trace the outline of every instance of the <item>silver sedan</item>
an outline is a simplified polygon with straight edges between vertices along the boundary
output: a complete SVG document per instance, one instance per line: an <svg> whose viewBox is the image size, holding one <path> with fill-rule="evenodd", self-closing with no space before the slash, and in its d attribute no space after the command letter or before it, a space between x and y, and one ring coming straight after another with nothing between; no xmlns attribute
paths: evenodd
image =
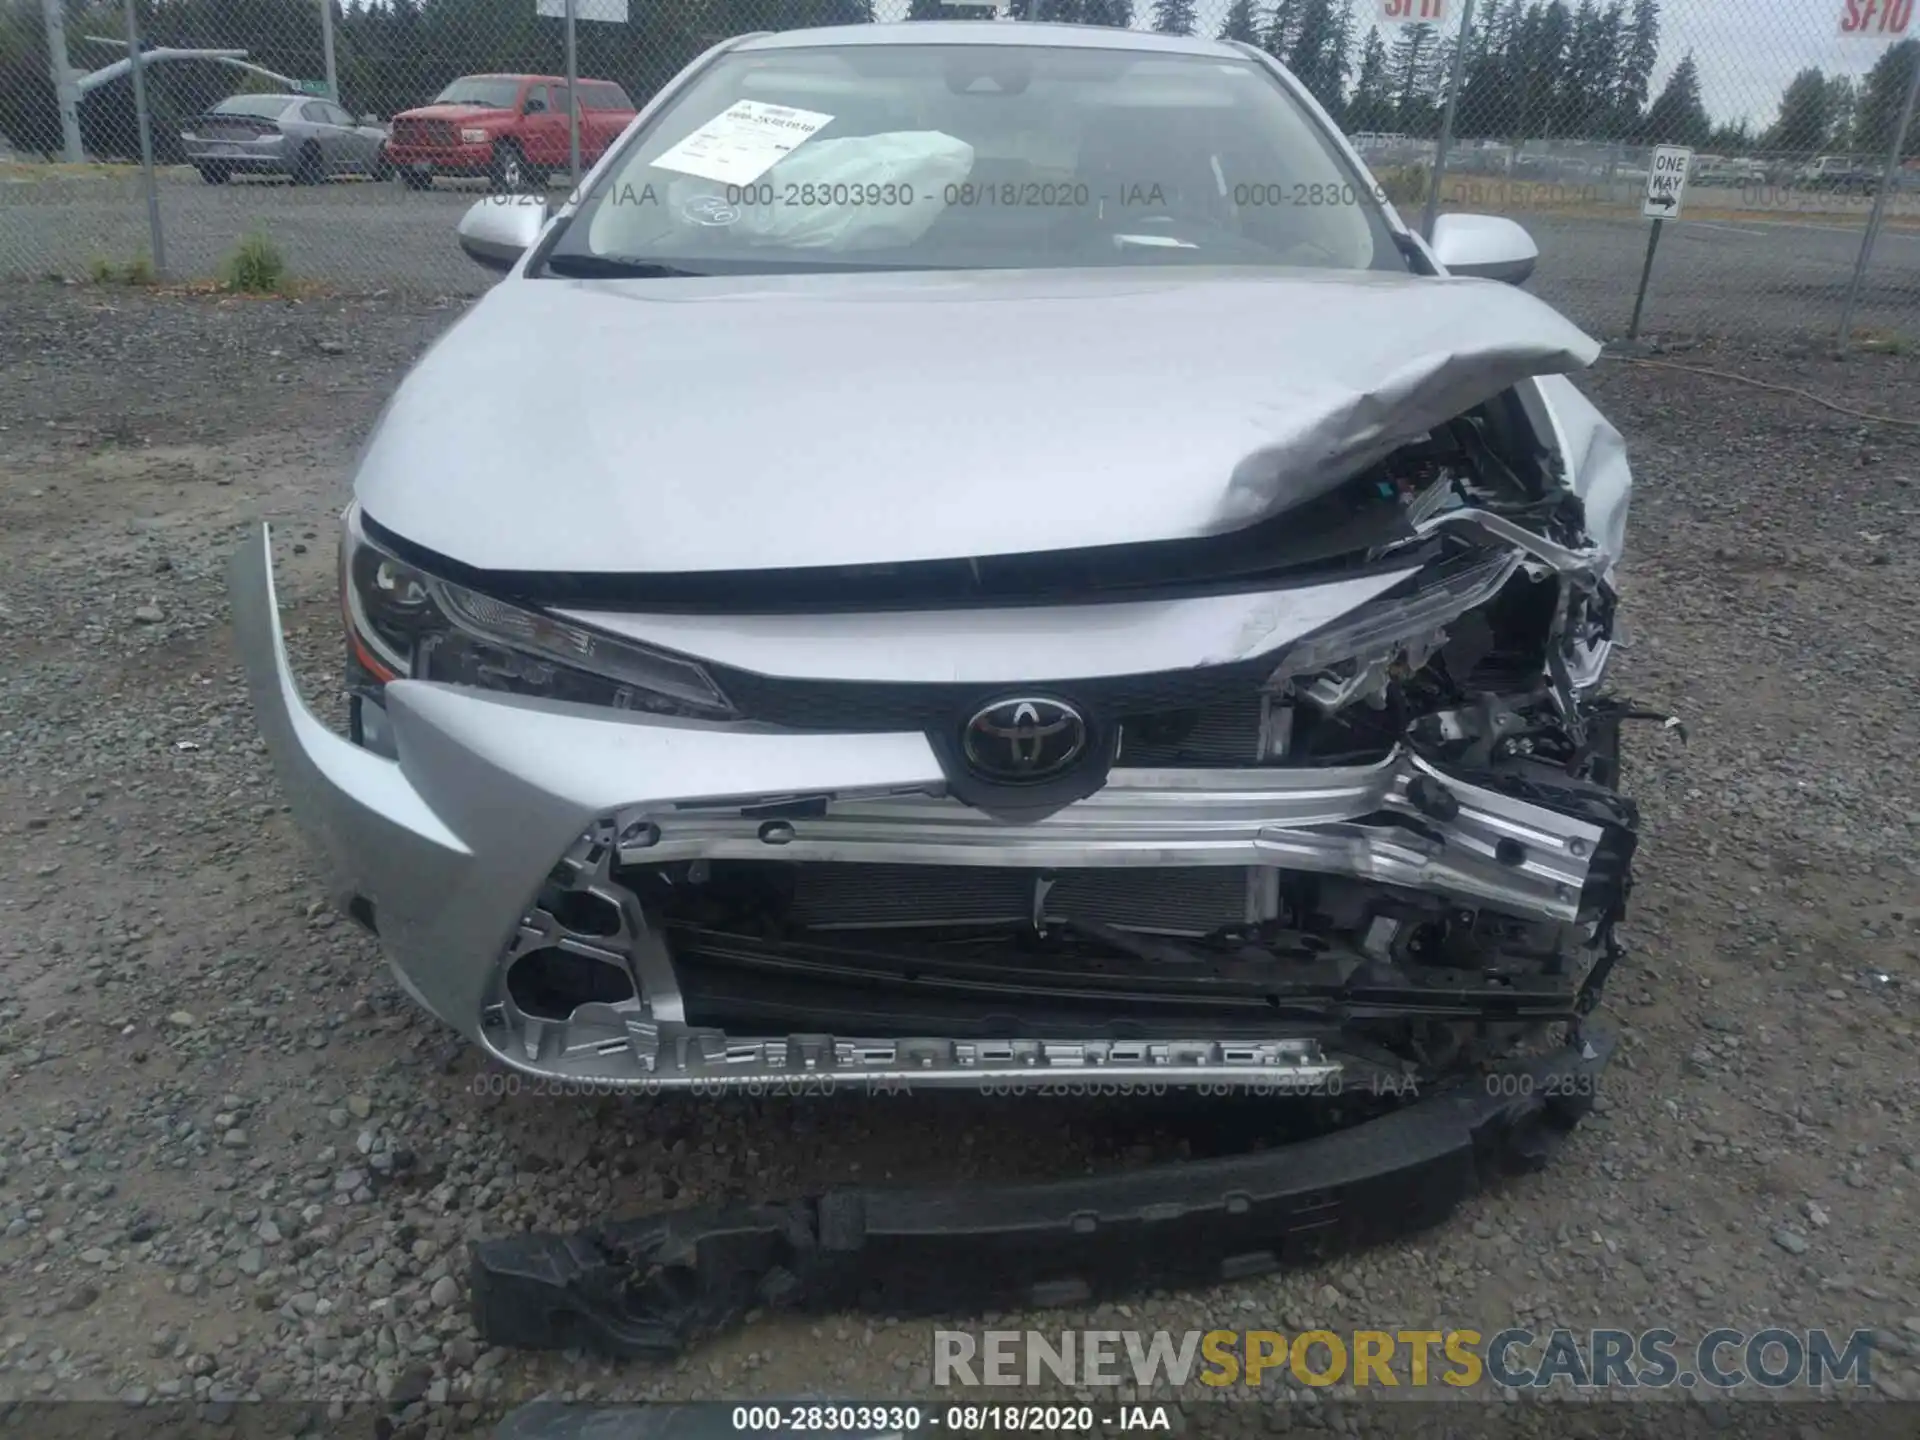
<svg viewBox="0 0 1920 1440"><path fill-rule="evenodd" d="M387 131L369 116L356 120L347 110L329 100L294 94L244 94L228 97L188 124L181 137L187 159L209 184L224 184L235 174L287 175L296 184L316 184L341 173L365 174L381 180L391 173L386 153Z"/></svg>
<svg viewBox="0 0 1920 1440"><path fill-rule="evenodd" d="M1325 1093L1480 1086L1484 1067L1578 1039L1610 968L1639 822L1617 782L1621 705L1603 695L1632 486L1623 437L1569 380L1601 345L1521 288L1538 250L1511 219L1447 213L1416 234L1298 80L1254 47L1099 27L925 22L747 35L716 47L658 95L555 215L544 196L487 196L460 225L467 252L507 273L405 377L364 448L340 534L346 737L309 711L290 668L263 531L240 547L233 569L236 642L291 811L321 846L344 910L377 935L407 993L509 1068L571 1086L655 1089L1106 1086Z"/></svg>

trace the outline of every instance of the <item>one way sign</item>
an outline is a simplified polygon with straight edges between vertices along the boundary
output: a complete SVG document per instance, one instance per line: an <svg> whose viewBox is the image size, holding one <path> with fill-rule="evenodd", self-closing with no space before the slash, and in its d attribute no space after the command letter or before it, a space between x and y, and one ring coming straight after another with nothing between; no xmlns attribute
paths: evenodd
<svg viewBox="0 0 1920 1440"><path fill-rule="evenodd" d="M1654 149L1642 206L1642 216L1657 219L1677 219L1680 215L1685 189L1695 153L1689 147L1661 146Z"/></svg>

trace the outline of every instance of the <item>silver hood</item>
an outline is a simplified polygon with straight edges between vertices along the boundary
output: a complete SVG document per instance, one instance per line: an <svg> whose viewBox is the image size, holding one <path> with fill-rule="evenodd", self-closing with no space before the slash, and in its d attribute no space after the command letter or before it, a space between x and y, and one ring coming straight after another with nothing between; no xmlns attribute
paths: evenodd
<svg viewBox="0 0 1920 1440"><path fill-rule="evenodd" d="M496 287L425 356L392 398L365 450L355 490L369 516L407 539L473 567L525 571L672 572L905 562L1185 538L1236 529L1316 495L1438 424L1530 376L1573 372L1598 358L1598 344L1536 297L1494 281L1312 271L1113 271L875 274L606 282L511 278Z"/></svg>

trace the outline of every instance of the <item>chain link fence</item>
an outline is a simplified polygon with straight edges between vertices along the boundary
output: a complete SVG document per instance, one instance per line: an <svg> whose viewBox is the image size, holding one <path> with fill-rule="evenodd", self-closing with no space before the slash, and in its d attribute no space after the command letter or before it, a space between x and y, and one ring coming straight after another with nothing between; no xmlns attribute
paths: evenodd
<svg viewBox="0 0 1920 1440"><path fill-rule="evenodd" d="M572 0L584 163L672 75L714 41L746 31L943 18L1064 21L1240 39L1277 55L1341 123L1410 224L1451 210L1508 214L1531 229L1543 255L1532 287L1597 334L1619 335L1632 309L1651 227L1641 208L1654 144L1694 150L1682 214L1666 231L1651 271L1644 328L1655 333L1836 334L1854 289L1853 333L1920 343L1920 120L1901 125L1920 81L1917 0L1783 0L1764 11L1699 0L1004 0L996 6L901 0ZM458 216L488 186L568 182L567 0L133 0L135 4L0 0L0 276L213 278L248 241L293 279L341 287L477 292L489 282L453 242ZM534 107L511 151L432 103L444 97ZM395 158L425 140L453 145L470 174L421 177ZM143 128L155 183L143 182Z"/></svg>

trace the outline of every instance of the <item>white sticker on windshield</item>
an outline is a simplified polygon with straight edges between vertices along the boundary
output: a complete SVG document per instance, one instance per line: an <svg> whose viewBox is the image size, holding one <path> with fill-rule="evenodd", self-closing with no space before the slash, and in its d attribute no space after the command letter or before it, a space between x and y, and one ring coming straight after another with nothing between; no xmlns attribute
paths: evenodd
<svg viewBox="0 0 1920 1440"><path fill-rule="evenodd" d="M653 166L729 185L745 185L754 181L832 120L832 115L743 99L694 131L654 161Z"/></svg>

